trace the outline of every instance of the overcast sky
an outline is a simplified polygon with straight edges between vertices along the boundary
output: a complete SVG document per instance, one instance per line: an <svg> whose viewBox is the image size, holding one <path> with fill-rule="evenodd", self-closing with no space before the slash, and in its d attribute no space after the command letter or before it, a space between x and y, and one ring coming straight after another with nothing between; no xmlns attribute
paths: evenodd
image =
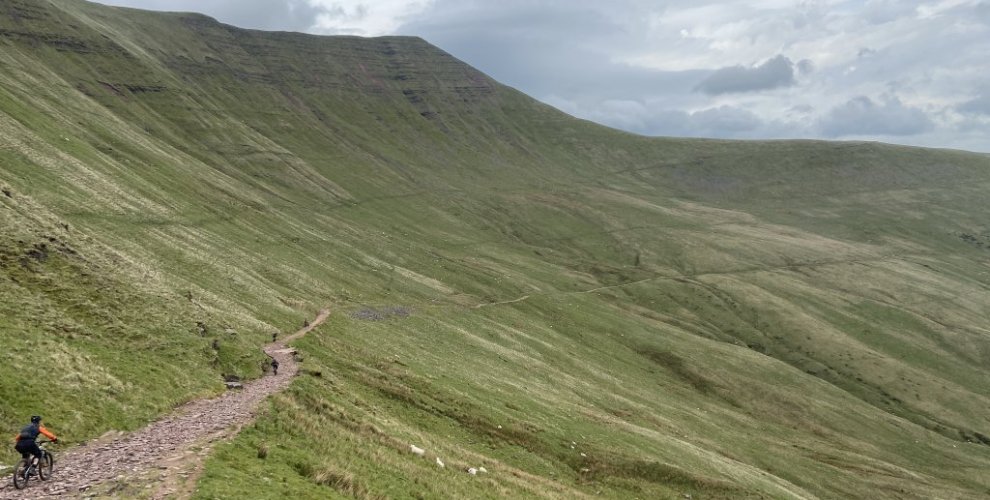
<svg viewBox="0 0 990 500"><path fill-rule="evenodd" d="M990 152L990 0L859 0L749 0L727 1L685 0L168 0L100 0L108 4L159 10L198 11L240 27L368 36L395 34L419 36L499 80L577 117L641 134L737 138L800 138L859 139Z"/></svg>

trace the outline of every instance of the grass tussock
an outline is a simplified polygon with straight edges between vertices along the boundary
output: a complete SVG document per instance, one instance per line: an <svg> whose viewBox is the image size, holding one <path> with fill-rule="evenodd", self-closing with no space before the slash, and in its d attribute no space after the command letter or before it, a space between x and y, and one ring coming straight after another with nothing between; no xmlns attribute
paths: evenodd
<svg viewBox="0 0 990 500"><path fill-rule="evenodd" d="M356 477L353 473L340 469L336 465L324 463L307 471L307 475L317 484L331 488L335 490L341 494L362 500L387 500L387 496L370 492Z"/></svg>

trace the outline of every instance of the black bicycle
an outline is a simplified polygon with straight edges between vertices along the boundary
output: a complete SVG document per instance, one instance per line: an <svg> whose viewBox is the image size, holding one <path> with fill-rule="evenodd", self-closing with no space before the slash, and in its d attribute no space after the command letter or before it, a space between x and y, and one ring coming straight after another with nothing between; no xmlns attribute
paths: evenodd
<svg viewBox="0 0 990 500"><path fill-rule="evenodd" d="M54 464L54 457L52 453L45 449L45 445L53 441L41 441L38 444L42 452L42 456L37 465L33 463L34 456L30 455L18 462L14 472L13 482L16 489L23 489L27 484L30 478L34 476L39 477L42 481L46 481L50 479L52 475Z"/></svg>

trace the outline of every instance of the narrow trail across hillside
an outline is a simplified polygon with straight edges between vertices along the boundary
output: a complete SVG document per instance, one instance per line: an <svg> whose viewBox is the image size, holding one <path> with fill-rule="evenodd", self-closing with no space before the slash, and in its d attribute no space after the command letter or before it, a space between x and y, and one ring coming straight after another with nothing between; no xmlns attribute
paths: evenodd
<svg viewBox="0 0 990 500"><path fill-rule="evenodd" d="M14 490L7 472L0 490L0 499L10 499L84 496L104 483L122 484L132 478L138 478L150 488L147 493L150 498L184 497L190 494L208 451L216 441L236 434L241 427L252 420L259 405L266 397L285 388L298 371L298 366L287 343L304 335L323 322L331 313L324 309L308 326L277 342L265 346L264 351L280 363L278 376L267 375L244 384L243 389L231 390L215 398L189 402L161 419L137 431L113 436L107 436L63 454L53 447L57 458L54 478L49 482L31 481L24 490Z"/></svg>
<svg viewBox="0 0 990 500"><path fill-rule="evenodd" d="M517 303L527 300L534 296L568 295L589 294L611 289L626 287L644 283L662 281L683 281L712 276L732 276L764 272L785 271L791 271L805 269L811 269L828 266L849 264L856 265L867 265L871 263L877 263L890 262L898 260L913 263L906 257L917 256L926 256L923 254L905 254L874 258L826 260L774 266L760 266L731 270L654 276L634 281L601 286L585 290L537 293L524 295L515 299L493 302L480 303L473 306L474 309Z"/></svg>

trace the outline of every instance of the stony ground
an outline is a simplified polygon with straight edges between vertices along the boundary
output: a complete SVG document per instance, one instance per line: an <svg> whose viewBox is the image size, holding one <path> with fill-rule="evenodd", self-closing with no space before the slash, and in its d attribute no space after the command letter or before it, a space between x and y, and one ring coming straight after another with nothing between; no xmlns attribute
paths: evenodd
<svg viewBox="0 0 990 500"><path fill-rule="evenodd" d="M278 376L268 375L244 384L241 389L233 389L216 398L191 402L178 408L171 414L138 431L107 436L62 454L55 447L56 463L52 480L45 482L32 480L24 490L15 490L9 478L0 489L0 499L103 496L113 494L113 489L126 484L132 477L146 483L150 477L154 482L144 485L149 488L148 498L186 497L194 485L195 478L213 442L234 435L246 423L251 421L260 403L268 396L286 387L299 370L291 349L286 346L288 342L307 333L325 320L330 311L323 310L309 326L280 341L266 346L264 351L280 362ZM108 490L107 483L115 485Z"/></svg>

